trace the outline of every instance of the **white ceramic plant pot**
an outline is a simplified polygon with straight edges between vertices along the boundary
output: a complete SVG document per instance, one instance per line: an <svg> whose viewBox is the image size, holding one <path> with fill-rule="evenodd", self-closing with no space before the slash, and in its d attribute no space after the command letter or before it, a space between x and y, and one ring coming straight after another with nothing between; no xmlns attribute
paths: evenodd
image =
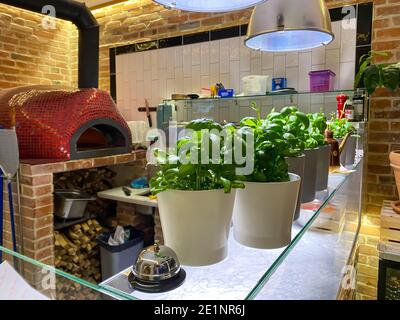
<svg viewBox="0 0 400 320"><path fill-rule="evenodd" d="M317 167L316 186L316 191L322 191L327 189L328 187L329 172L330 160L330 155L331 149L330 145L319 146L318 159Z"/></svg>
<svg viewBox="0 0 400 320"><path fill-rule="evenodd" d="M235 197L235 190L232 190L230 194L225 194L223 190L195 191L189 191L169 190L158 194L158 200L159 210L165 245L173 249L176 253L180 261L183 265L196 266L202 266L214 264L219 262L226 258L228 248L227 243L229 235Z"/></svg>
<svg viewBox="0 0 400 320"><path fill-rule="evenodd" d="M345 166L353 166L355 162L356 151L357 143L357 136L353 135L351 136L350 136L347 142L346 151L346 159Z"/></svg>
<svg viewBox="0 0 400 320"><path fill-rule="evenodd" d="M340 164L343 166L345 166L347 153L345 149L344 149L340 155ZM338 140L339 146L340 146L343 141L343 138L336 138L337 142ZM346 146L345 147L346 149Z"/></svg>
<svg viewBox="0 0 400 320"><path fill-rule="evenodd" d="M305 166L303 186L301 203L307 203L312 201L315 199L316 189L317 165L318 161L319 148L313 149L307 149L303 151L306 157L305 162Z"/></svg>
<svg viewBox="0 0 400 320"><path fill-rule="evenodd" d="M237 190L233 218L234 234L235 240L246 246L263 249L273 249L287 246L291 241L291 232L300 186L301 179L298 175L290 174L290 182L269 183L245 182L246 188Z"/></svg>
<svg viewBox="0 0 400 320"><path fill-rule="evenodd" d="M303 153L302 155L295 157L289 157L285 158L286 162L288 163L289 171L289 172L297 175L301 177L301 182L298 200L294 217L294 221L298 220L300 216L301 204L301 197L303 190L304 173L305 167L305 156Z"/></svg>
<svg viewBox="0 0 400 320"><path fill-rule="evenodd" d="M355 160L357 141L357 136L351 135L347 140L343 150L340 156L340 162L343 167L351 166L354 164ZM344 138L338 138L337 140L340 146Z"/></svg>

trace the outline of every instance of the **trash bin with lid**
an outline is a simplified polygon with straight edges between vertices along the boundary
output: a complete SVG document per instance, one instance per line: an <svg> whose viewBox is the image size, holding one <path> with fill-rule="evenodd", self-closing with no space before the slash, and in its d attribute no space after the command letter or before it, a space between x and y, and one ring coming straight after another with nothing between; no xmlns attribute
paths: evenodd
<svg viewBox="0 0 400 320"><path fill-rule="evenodd" d="M111 232L105 232L98 236L97 241L100 247L102 277L103 281L117 274L135 263L138 256L144 246L144 233L130 226L125 226L123 230L130 230L130 235L128 240L123 245L112 246L108 244L109 237L114 235L115 229Z"/></svg>

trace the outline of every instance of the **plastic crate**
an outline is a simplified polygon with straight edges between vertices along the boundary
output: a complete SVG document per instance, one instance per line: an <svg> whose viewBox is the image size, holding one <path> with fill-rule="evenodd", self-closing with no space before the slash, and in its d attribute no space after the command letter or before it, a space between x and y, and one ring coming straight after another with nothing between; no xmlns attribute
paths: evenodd
<svg viewBox="0 0 400 320"><path fill-rule="evenodd" d="M319 71L315 71L309 72L310 80L310 92L322 92L333 91L334 89L334 79L336 75L335 73L330 70L323 70Z"/></svg>

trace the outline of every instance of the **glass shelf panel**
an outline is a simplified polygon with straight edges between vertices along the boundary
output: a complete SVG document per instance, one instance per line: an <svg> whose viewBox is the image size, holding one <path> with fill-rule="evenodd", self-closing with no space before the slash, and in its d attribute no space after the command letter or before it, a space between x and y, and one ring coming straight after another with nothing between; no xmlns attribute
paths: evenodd
<svg viewBox="0 0 400 320"><path fill-rule="evenodd" d="M296 95L296 96L307 95L322 95L326 96L331 95L345 94L350 95L354 94L356 92L353 90L334 90L336 91L316 92L277 92L275 93L271 92L265 95L258 95L240 96L236 96L225 98L217 97L211 98L213 97L203 97L196 99L192 99L188 98L184 99L164 99L164 103L173 101L177 102L179 101L192 102L196 103L198 101L219 101L240 100L244 100L259 99L271 97L287 96L291 96Z"/></svg>
<svg viewBox="0 0 400 320"><path fill-rule="evenodd" d="M304 234L291 249L286 252L285 258L280 260L275 272L267 272L265 276L249 295L247 299L268 300L335 300L341 290L348 290L350 285L355 290L355 275L354 270L348 261L354 251L357 241L359 229L362 186L362 169L363 164L361 160L356 167L356 171L345 179L338 191L331 196L324 209L320 209L318 214L306 222L310 226ZM343 281L345 275L351 282ZM303 215L299 220L300 224L305 217ZM301 214L310 214L307 210Z"/></svg>
<svg viewBox="0 0 400 320"><path fill-rule="evenodd" d="M9 264L24 279L26 283L34 289L46 299L55 300L132 300L131 296L127 297L123 294L114 290L109 292L107 289L100 286L86 281L50 266L0 246L0 251L2 254L3 261ZM7 292L2 292L2 296L6 297ZM17 297L11 296L7 299L14 299Z"/></svg>
<svg viewBox="0 0 400 320"><path fill-rule="evenodd" d="M164 106L170 105L175 107L176 113L175 118L175 112L167 112L159 119L161 127L168 126L168 121L173 118L179 123L183 124L195 119L202 118L209 118L221 123L228 122L239 123L242 118L250 116L257 117L257 112L250 107L251 102L255 102L261 113L261 117L264 118L274 109L280 111L283 107L291 105L298 107L300 111L307 113L323 112L329 118L332 113L336 113L337 109L337 95L342 94L352 97L355 95L355 91L349 90L344 90L340 91L334 91L319 93L304 92L289 94L273 94L254 96L244 96L228 98L207 98L174 100L164 100Z"/></svg>
<svg viewBox="0 0 400 320"><path fill-rule="evenodd" d="M235 300L254 299L260 292L274 274L279 271L281 265L298 244L303 242L302 238L307 235L311 226L326 207L339 205L334 202L343 185L361 169L358 164L352 173L331 173L329 180L329 190L317 194L317 198L313 203L304 205L301 212L301 219L292 226L292 243L285 248L270 250L262 250L245 247L235 241L231 232L229 243L229 254L225 260L215 265L203 267L195 267L183 266L187 274L185 282L178 288L170 292L155 294L148 294L132 290L127 280L131 267L101 284L102 287L131 295L134 299L157 300L202 300L206 299L223 300ZM320 236L325 237L330 235L325 232Z"/></svg>

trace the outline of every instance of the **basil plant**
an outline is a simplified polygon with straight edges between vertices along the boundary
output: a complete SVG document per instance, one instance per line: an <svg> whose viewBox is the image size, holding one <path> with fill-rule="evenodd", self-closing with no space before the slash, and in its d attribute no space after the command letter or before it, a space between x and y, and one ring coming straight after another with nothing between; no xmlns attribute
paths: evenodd
<svg viewBox="0 0 400 320"><path fill-rule="evenodd" d="M153 152L159 169L155 176L151 179L150 184L151 191L153 195L168 190L187 190L196 191L222 189L228 194L232 188L244 188L244 185L237 176L237 171L242 165L237 164L233 155L235 143L245 144L237 135L235 126L231 124L222 125L212 120L206 119L199 119L190 122L186 127L184 135L178 139L175 147L168 150L156 149Z"/></svg>

